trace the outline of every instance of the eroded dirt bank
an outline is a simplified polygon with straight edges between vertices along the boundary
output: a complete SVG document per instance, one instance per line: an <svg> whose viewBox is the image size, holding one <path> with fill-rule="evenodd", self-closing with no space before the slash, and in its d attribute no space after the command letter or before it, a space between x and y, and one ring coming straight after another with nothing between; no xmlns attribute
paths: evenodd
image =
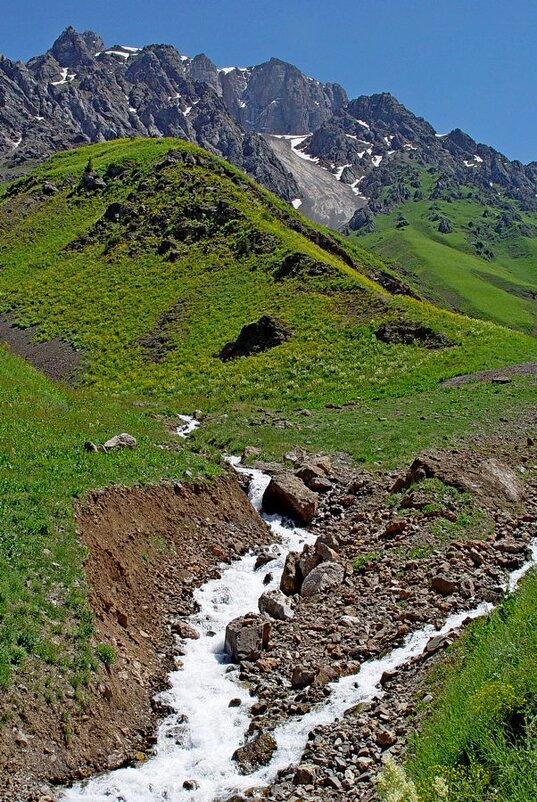
<svg viewBox="0 0 537 802"><path fill-rule="evenodd" d="M29 692L21 701L17 717L3 729L0 747L0 799L4 802L27 802L52 797L54 785L120 765L133 758L142 759L150 746L160 712L151 701L156 691L166 687L166 676L173 666L174 633L192 610L192 590L217 574L220 561L231 561L252 547L272 542L273 536L252 507L234 475L223 476L210 483L126 489L114 488L89 493L77 509L77 523L82 540L89 550L86 565L90 603L96 619L95 643L111 644L118 658L108 670L104 664L89 689L84 689L85 705L79 693L45 706Z"/></svg>

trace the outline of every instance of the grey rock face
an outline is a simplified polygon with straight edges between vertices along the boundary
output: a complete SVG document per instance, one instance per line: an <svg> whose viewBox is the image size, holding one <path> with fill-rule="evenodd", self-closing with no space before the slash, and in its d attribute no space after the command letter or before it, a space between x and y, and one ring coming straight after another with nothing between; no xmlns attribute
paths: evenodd
<svg viewBox="0 0 537 802"><path fill-rule="evenodd" d="M224 95L240 124L247 130L280 134L292 134L309 133L317 128L346 102L347 98L344 89L336 84L322 84L307 77L294 66L273 57L267 62L244 72L238 80L226 75Z"/></svg>
<svg viewBox="0 0 537 802"><path fill-rule="evenodd" d="M298 196L298 188L295 181L261 136L244 130L234 118L223 99L218 70L205 55L190 59L181 56L175 48L167 45L150 45L139 50L117 46L107 50L99 36L91 32L79 33L68 27L47 53L24 64L0 57L0 172L21 170L28 161L41 159L58 150L82 144L129 136L176 136L200 145L236 164L277 194L288 200Z"/></svg>
<svg viewBox="0 0 537 802"><path fill-rule="evenodd" d="M411 190L401 176L420 166L440 173L430 199L454 197L461 187L475 187L492 201L500 194L519 202L524 210L537 210L537 163L523 165L476 141L459 129L441 136L423 119L410 112L388 92L349 100L340 85L321 83L304 75L299 69L276 58L256 66L218 69L205 53L189 59L170 45L149 45L140 49L117 46L106 49L101 37L90 31L80 33L69 27L58 38L48 52L22 64L0 56L0 174L18 175L30 161L42 159L55 151L87 143L129 136L173 136L187 139L225 157L281 197L300 206L300 212L317 221L345 230L371 231L375 216L412 197L421 200L419 182Z"/></svg>

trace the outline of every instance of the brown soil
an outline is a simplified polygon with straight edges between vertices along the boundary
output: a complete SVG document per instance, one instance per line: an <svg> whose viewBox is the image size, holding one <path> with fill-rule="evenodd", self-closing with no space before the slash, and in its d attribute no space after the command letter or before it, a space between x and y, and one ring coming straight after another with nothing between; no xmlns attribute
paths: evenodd
<svg viewBox="0 0 537 802"><path fill-rule="evenodd" d="M33 339L39 326L24 328L17 327L7 315L0 315L0 341L6 343L12 352L26 359L35 367L43 372L52 379L70 382L76 378L83 355L83 351L78 351L68 343L57 338L44 342L34 342Z"/></svg>
<svg viewBox="0 0 537 802"><path fill-rule="evenodd" d="M85 703L72 693L46 706L38 690L27 694L17 715L2 730L0 746L0 801L5 802L29 802L51 793L50 787L143 757L150 746L160 712L152 702L154 694L166 687L166 675L173 668L175 638L169 625L193 613L192 590L217 574L219 562L232 560L254 546L272 542L273 536L251 505L234 476L229 475L204 485L179 485L129 489L115 488L89 493L76 512L81 538L88 548L86 567L90 602L96 618L95 642L113 645L118 659L108 670L103 667L85 692Z"/></svg>
<svg viewBox="0 0 537 802"><path fill-rule="evenodd" d="M537 362L528 362L500 369L486 370L454 377L441 383L442 387L454 387L463 385L469 382L501 381L503 378L507 379L513 376L517 376L532 375L537 376Z"/></svg>

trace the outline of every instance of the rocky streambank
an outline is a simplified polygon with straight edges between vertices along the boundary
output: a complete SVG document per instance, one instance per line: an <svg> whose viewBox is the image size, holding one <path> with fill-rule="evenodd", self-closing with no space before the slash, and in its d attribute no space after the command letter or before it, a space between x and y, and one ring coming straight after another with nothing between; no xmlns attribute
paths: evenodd
<svg viewBox="0 0 537 802"><path fill-rule="evenodd" d="M284 722L308 715L331 696L333 680L358 673L360 667L403 645L410 634L430 624L439 629L453 613L472 610L484 602L496 604L505 592L506 576L528 560L530 539L537 534L537 487L520 481L536 459L532 438L522 439L496 458L470 451L424 455L400 475L357 474L346 465L294 454L295 469L276 474L265 495L271 506L277 498L282 512L293 510L307 521L315 508L311 530L317 537L314 544L287 558L279 590L260 600L260 610L270 622L270 636L264 627L258 653L240 654L240 676L257 698L252 710L246 755L264 738L263 745ZM282 771L270 788L259 793L259 798L290 802L328 800L374 800L374 779L387 753L398 755L413 724L420 685L429 667L459 634L458 630L437 635L432 631L424 652L396 670L383 674L377 700L352 708L333 723L312 729L301 761ZM269 763L275 748L265 748L257 758ZM243 764L244 752L235 756L245 773L252 770ZM257 569L263 572L262 556Z"/></svg>
<svg viewBox="0 0 537 802"><path fill-rule="evenodd" d="M167 686L167 674L178 665L178 643L193 634L185 622L195 607L194 590L220 573L222 563L232 562L251 549L273 542L273 536L249 501L232 473L205 483L178 483L162 486L106 489L89 493L77 507L77 527L87 551L86 570L89 600L95 620L94 644L106 644L114 655L114 662L101 665L88 687L77 691L51 667L46 674L26 672L0 704L0 713L11 710L9 721L3 726L0 747L0 801L5 802L45 802L55 797L54 788L97 772L145 760L154 748L157 723L169 710L153 696Z"/></svg>

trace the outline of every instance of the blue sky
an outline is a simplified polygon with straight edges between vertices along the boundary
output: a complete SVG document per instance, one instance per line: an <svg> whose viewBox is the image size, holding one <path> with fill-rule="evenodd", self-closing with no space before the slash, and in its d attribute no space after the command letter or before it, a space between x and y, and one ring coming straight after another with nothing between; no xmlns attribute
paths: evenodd
<svg viewBox="0 0 537 802"><path fill-rule="evenodd" d="M171 43L188 56L205 51L219 66L256 64L275 56L291 62L319 80L341 82L351 97L388 90L418 115L427 118L441 133L460 126L478 140L526 162L537 159L536 45L537 41L537 3L533 0L337 0L332 3L322 0L177 0L151 3L146 0L52 0L18 0L17 4L1 0L0 52L11 58L24 60L47 49L63 28L70 24L81 30L92 29L100 33L108 44L140 45L155 42Z"/></svg>

